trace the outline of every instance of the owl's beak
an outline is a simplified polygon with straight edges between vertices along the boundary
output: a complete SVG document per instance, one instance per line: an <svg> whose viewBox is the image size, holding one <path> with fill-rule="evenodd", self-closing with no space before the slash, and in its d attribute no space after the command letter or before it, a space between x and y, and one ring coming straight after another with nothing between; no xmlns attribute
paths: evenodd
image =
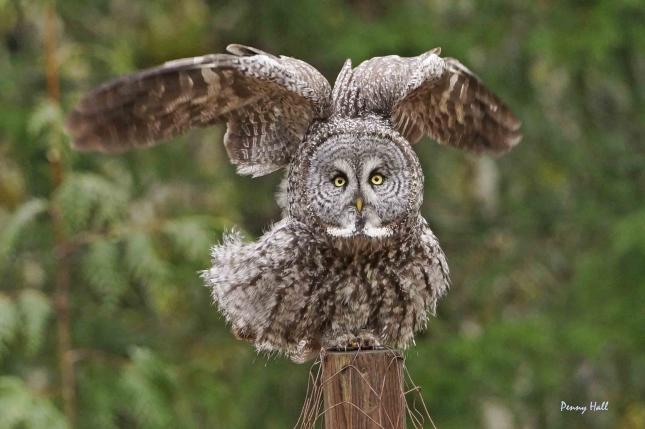
<svg viewBox="0 0 645 429"><path fill-rule="evenodd" d="M355 205L359 213L360 212L361 212L364 204L363 199L360 197L358 197L355 202Z"/></svg>

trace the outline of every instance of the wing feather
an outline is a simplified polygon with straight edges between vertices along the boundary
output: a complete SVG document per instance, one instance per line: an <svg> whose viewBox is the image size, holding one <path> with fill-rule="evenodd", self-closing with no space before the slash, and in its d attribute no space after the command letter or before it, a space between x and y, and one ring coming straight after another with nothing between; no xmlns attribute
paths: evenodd
<svg viewBox="0 0 645 429"><path fill-rule="evenodd" d="M456 59L439 57L441 51L437 48L416 57L406 58L396 56L378 57L364 62L354 70L353 77L356 86L362 87L368 110L389 117L394 127L413 144L419 141L426 134L440 143L478 152L502 153L516 145L521 139L521 123L505 104L483 84L479 78ZM334 100L335 106L348 106L344 100Z"/></svg>
<svg viewBox="0 0 645 429"><path fill-rule="evenodd" d="M73 140L73 146L80 150L94 150L117 153L139 147L152 146L196 127L205 127L224 122L228 125L225 143L231 162L238 166L238 171L258 175L266 174L287 164L313 120L324 118L329 114L331 88L326 79L312 66L300 60L283 56L277 57L254 48L238 45L229 45L227 54L214 54L172 61L157 67L119 78L100 86L85 96L67 118L67 129Z"/></svg>

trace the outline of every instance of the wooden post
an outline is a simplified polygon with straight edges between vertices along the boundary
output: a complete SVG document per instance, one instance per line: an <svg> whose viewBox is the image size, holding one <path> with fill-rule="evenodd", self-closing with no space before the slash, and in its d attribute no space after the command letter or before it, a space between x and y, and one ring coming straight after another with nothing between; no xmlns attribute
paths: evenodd
<svg viewBox="0 0 645 429"><path fill-rule="evenodd" d="M403 378L403 358L399 352L391 350L367 350L365 351L348 351L344 352L324 351L322 355L322 382L324 401L324 415L325 429L405 429L406 409Z"/></svg>

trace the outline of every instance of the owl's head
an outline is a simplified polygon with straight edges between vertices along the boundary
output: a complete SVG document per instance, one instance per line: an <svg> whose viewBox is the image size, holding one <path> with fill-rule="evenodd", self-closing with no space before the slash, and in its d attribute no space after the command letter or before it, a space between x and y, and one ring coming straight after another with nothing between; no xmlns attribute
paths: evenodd
<svg viewBox="0 0 645 429"><path fill-rule="evenodd" d="M313 133L310 143L302 150L300 167L292 171L290 181L295 192L290 204L297 217L305 217L307 222L315 224L331 237L379 239L395 236L409 220L416 220L422 200L423 177L418 160L407 141L384 123L380 123L376 118L350 119L346 118L323 125Z"/></svg>

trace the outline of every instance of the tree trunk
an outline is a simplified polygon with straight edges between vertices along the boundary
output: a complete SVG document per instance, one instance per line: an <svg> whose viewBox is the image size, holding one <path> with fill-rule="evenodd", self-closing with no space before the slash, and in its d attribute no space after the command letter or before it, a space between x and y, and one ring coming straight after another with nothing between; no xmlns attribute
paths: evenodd
<svg viewBox="0 0 645 429"><path fill-rule="evenodd" d="M406 408L403 379L403 358L399 352L390 350L368 350L341 352L324 351L322 356L324 401L324 415L325 429L374 429L378 428L397 429L405 429Z"/></svg>

